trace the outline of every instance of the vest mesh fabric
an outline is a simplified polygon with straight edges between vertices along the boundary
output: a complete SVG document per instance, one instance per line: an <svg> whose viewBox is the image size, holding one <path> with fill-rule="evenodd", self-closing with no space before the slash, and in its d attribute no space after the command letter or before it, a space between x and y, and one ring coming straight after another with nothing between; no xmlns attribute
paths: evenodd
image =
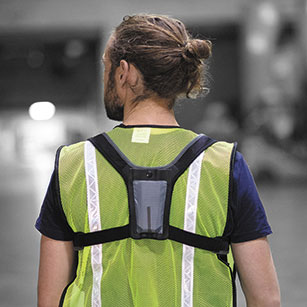
<svg viewBox="0 0 307 307"><path fill-rule="evenodd" d="M101 283L101 296L102 306L117 306L156 307L181 306L182 251L184 245L170 240L159 241L150 239L136 240L130 239L102 244L102 255L103 273ZM222 236L227 219L230 157L233 145L223 142L219 142L206 149L202 165L196 222L196 233L211 237ZM118 127L107 133L126 156L136 165L150 167L162 166L170 163L189 142L197 135L193 132L179 128L160 129L152 127L149 143L131 143L133 128L122 128ZM59 176L61 200L65 215L69 224L75 232L89 232L83 151L84 142L62 148L59 163ZM194 306L232 307L232 283L230 269L216 257L218 256L208 251L195 248L194 265L194 290L193 302ZM111 166L100 153L96 151L99 186L101 221L102 230L127 225L129 221L127 190L123 179ZM91 306L92 276L90 247L86 247L78 253L77 277L67 290L63 306ZM174 187L170 215L170 225L183 229L188 170L186 170L177 181Z"/></svg>

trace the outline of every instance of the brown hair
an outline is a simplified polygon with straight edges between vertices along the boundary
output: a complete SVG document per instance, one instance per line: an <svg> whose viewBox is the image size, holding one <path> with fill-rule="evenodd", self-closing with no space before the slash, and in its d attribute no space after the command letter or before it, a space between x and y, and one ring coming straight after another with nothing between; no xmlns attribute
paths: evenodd
<svg viewBox="0 0 307 307"><path fill-rule="evenodd" d="M134 64L141 73L143 78L143 83L145 90L141 98L147 97L154 92L162 98L171 99L173 104L177 97L183 95L190 98L196 94L201 93L204 88L204 77L203 79L204 62L211 54L211 42L207 40L193 39L186 29L183 23L167 16L138 14L140 15L128 16L124 17L123 21L115 30L113 35L114 39L109 49L109 57L112 63L113 70L117 67L122 59L126 60L129 63Z"/></svg>

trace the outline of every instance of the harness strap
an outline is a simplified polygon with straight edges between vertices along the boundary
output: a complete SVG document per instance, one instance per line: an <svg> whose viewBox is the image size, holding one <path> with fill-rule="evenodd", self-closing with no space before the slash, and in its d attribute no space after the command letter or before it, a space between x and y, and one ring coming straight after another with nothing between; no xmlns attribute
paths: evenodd
<svg viewBox="0 0 307 307"><path fill-rule="evenodd" d="M169 184L166 201L167 205L165 211L164 222L164 226L167 230L164 237L150 237L153 239L170 239L180 243L194 247L204 249L219 254L227 254L229 249L229 242L221 237L212 238L200 235L174 227L169 224L169 214L172 190L175 183L180 176L193 162L202 152L216 142L216 141L204 135L200 135L193 139L180 153L172 162L164 166L158 167L141 167L133 164L120 150L107 134L104 133L88 139L106 159L117 171L123 178L127 185L128 193L131 188L131 176L144 176L148 170L154 173L154 177L162 176ZM132 237L135 239L140 239L140 237L135 237L131 229L133 221L131 212L134 207L130 205L129 208L130 215L129 224L121 227L117 227L109 229L87 233L77 232L74 236L73 243L76 250L83 249L84 246L90 246L124 239ZM130 196L129 203L133 203L132 194L130 190Z"/></svg>
<svg viewBox="0 0 307 307"><path fill-rule="evenodd" d="M194 247L207 250L217 254L228 254L229 248L229 241L221 237L212 238L189 232L173 226L169 226L169 239L184 244Z"/></svg>
<svg viewBox="0 0 307 307"><path fill-rule="evenodd" d="M93 245L106 243L119 240L126 239L130 237L129 229L129 225L124 225L126 226L117 227L109 229L98 231L88 233L78 232L74 234L73 243L75 251L76 250L82 250L84 246L89 246Z"/></svg>
<svg viewBox="0 0 307 307"><path fill-rule="evenodd" d="M218 254L227 254L229 249L229 241L220 237L212 238L200 235L185 231L176 227L169 226L169 235L168 239L184 244L198 248L204 249ZM129 238L130 237L129 225L89 233L85 233L79 232L74 234L73 242L75 250L81 250L85 246L89 246L93 245L106 243Z"/></svg>
<svg viewBox="0 0 307 307"><path fill-rule="evenodd" d="M128 181L129 177L129 168L144 170L145 169L153 169L160 170L169 169L172 175L172 182L175 182L178 178L198 156L202 152L216 142L216 140L212 139L207 136L203 135L199 135L190 142L170 164L160 167L140 167L134 164L123 154L115 143L111 139L105 132L94 137L89 139L89 140L97 149L118 172L120 174L124 177L125 181Z"/></svg>
<svg viewBox="0 0 307 307"><path fill-rule="evenodd" d="M107 160L117 171L120 175L121 174L126 180L128 176L128 167L130 163L129 164L130 161L122 155L119 149L115 143L109 138L107 134L103 133L96 136L89 139L89 140L96 148Z"/></svg>

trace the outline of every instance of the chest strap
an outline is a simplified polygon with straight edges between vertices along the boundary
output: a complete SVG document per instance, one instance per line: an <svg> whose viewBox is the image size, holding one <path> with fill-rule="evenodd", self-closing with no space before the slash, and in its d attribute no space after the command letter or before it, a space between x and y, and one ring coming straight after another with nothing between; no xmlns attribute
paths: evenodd
<svg viewBox="0 0 307 307"><path fill-rule="evenodd" d="M229 242L226 238L220 237L211 238L186 231L170 225L169 228L169 234L168 239L184 244L194 247L210 251L214 253L223 255L228 254L229 248ZM106 243L129 238L132 236L130 236L129 223L127 225L99 231L88 233L77 232L74 236L73 243L75 250L82 250L85 246L89 246L93 245Z"/></svg>
<svg viewBox="0 0 307 307"><path fill-rule="evenodd" d="M87 233L75 232L73 243L76 250L80 250L85 246L100 244L129 238L138 239L155 239L162 240L169 239L180 243L210 251L219 254L227 254L229 250L229 242L226 238L220 237L211 238L183 230L173 226L169 225L170 208L173 189L176 181L197 157L206 149L216 142L216 141L204 135L199 135L190 142L171 163L161 167L141 167L134 164L125 156L107 134L103 133L89 140L96 148L123 178L127 187L128 194L129 214L129 224L124 226ZM143 189L148 189L148 194L161 194L160 199L153 207L154 210L163 203L161 222L158 221L153 229L144 226L138 221L142 218L137 215L144 216L142 207L137 205L141 202L138 198L138 185L143 185ZM153 183L157 183L158 189L152 191L150 187ZM142 195L147 194L143 191Z"/></svg>

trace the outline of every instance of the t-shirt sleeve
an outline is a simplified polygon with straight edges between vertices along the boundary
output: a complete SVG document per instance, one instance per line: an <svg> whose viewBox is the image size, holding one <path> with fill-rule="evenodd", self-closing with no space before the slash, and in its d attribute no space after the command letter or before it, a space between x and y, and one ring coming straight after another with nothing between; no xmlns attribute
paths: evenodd
<svg viewBox="0 0 307 307"><path fill-rule="evenodd" d="M73 232L66 219L60 200L58 185L57 173L56 168L52 174L48 188L42 205L40 213L35 225L36 229L42 234L48 237L56 240L67 241L71 241L73 238Z"/></svg>
<svg viewBox="0 0 307 307"><path fill-rule="evenodd" d="M244 158L241 153L237 152L235 157L233 173L233 194L231 208L232 210L233 226L232 232L230 238L231 242L236 243L248 241L267 236L273 232L267 220L267 217L256 187L254 179Z"/></svg>

